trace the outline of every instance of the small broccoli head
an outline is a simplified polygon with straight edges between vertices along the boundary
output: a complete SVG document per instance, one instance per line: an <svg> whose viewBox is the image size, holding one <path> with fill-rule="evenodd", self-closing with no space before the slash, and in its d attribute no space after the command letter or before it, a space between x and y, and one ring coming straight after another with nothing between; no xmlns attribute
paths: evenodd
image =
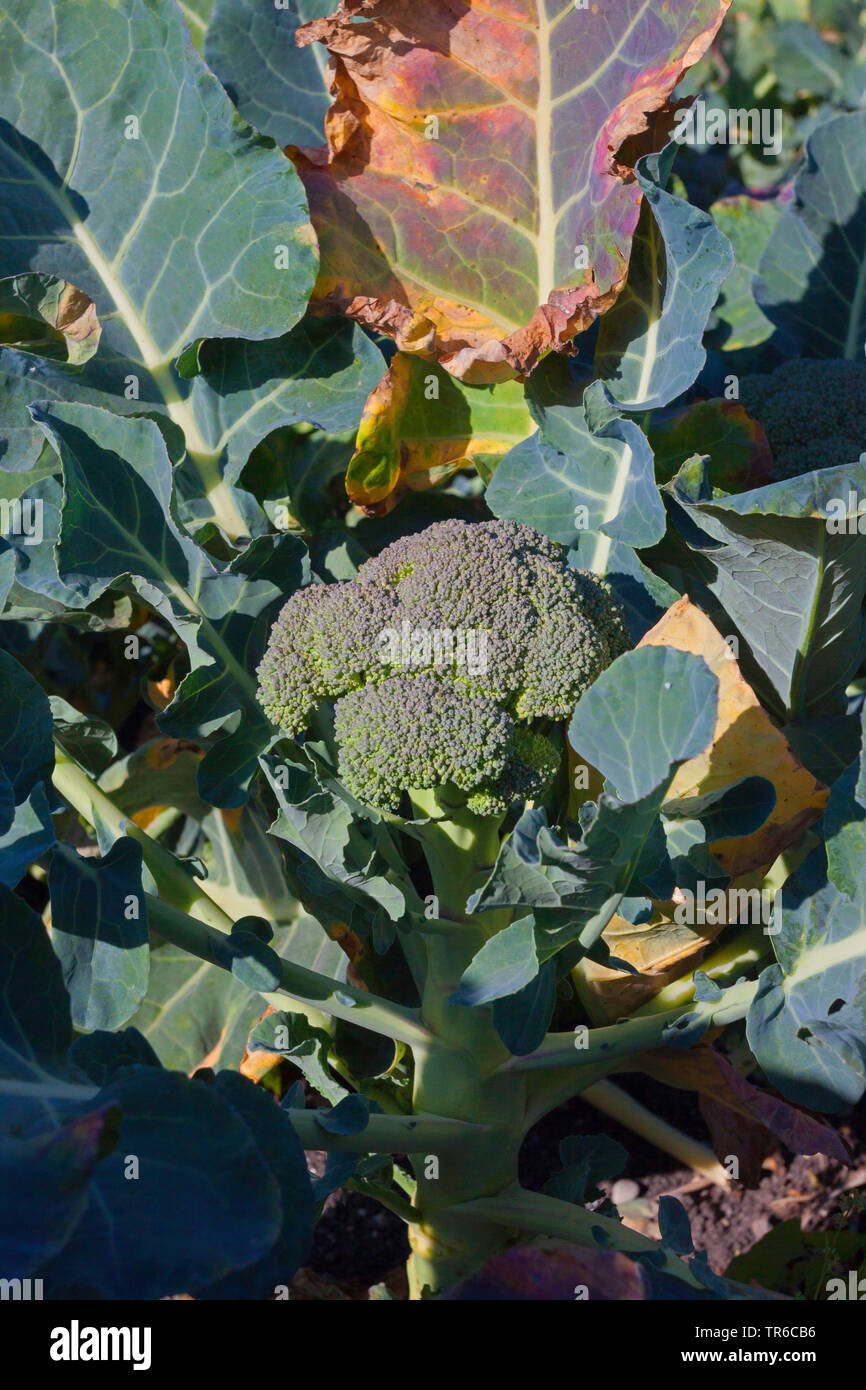
<svg viewBox="0 0 866 1390"><path fill-rule="evenodd" d="M854 462L866 448L866 364L859 361L828 359L797 358L790 360L768 373L740 377L740 400L750 415L761 424L767 436L774 459L772 481L796 477L808 472Z"/></svg>
<svg viewBox="0 0 866 1390"><path fill-rule="evenodd" d="M363 565L355 582L313 586L294 595L280 613L258 672L260 700L271 720L292 737L305 730L317 705L334 700L340 774L357 799L384 809L396 810L403 792L452 785L468 795L467 809L481 815L501 814L513 800L540 797L554 776L559 759L551 743L531 721L564 719L587 687L628 646L621 609L602 579L570 569L564 548L520 523L496 521L474 524L450 519L397 541Z"/></svg>

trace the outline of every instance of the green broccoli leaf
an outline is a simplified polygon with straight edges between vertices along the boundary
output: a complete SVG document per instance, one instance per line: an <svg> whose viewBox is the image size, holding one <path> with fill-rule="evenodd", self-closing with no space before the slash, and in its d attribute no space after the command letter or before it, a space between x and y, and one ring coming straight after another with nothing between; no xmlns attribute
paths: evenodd
<svg viewBox="0 0 866 1390"><path fill-rule="evenodd" d="M794 196L775 226L759 264L755 292L758 306L777 328L780 347L789 355L862 359L866 340L866 296L863 292L866 256L866 110L843 114L817 128L807 140L807 156L794 181Z"/></svg>
<svg viewBox="0 0 866 1390"><path fill-rule="evenodd" d="M742 672L769 709L784 720L836 715L844 711L844 689L862 660L864 634L862 608L866 585L866 532L858 531L858 499L866 494L866 461L822 470L745 493L709 500L692 486L685 469L664 489L675 531L665 544L685 575L684 584L721 633L737 635Z"/></svg>
<svg viewBox="0 0 866 1390"><path fill-rule="evenodd" d="M312 860L325 879L338 886L349 903L360 903L370 910L371 904L384 908L392 922L400 920L407 911L407 893L414 895L407 877L404 885L388 871L393 852L386 826L378 819L356 817L353 806L334 791L321 785L308 763L267 752L260 757L260 763L278 804L278 813L269 831L301 853L299 874L306 859Z"/></svg>
<svg viewBox="0 0 866 1390"><path fill-rule="evenodd" d="M861 874L852 900L827 877L827 860L823 847L814 851L784 886L781 897L781 922L776 921L770 938L778 963L764 969L747 1020L748 1043L769 1081L785 1098L813 1110L838 1114L857 1103L866 1088L866 999L862 986L866 962L866 903Z"/></svg>
<svg viewBox="0 0 866 1390"><path fill-rule="evenodd" d="M586 952L594 948L621 900L630 890L652 836L658 832L660 811L678 766L710 745L715 726L719 683L701 658L666 647L647 647L618 658L579 701L568 733L573 744L607 779L617 794L605 790L587 818L581 841L570 848L548 827L546 813L540 808L525 811L512 833L504 840L492 875L467 905L469 911L482 912L504 907L533 909L536 959L543 962L575 942ZM491 986L507 994L508 972L502 968L484 982L488 998ZM525 926L519 934L515 932L526 983L531 962L524 940ZM479 959L477 955L460 985L472 986ZM492 960L497 935L483 949Z"/></svg>
<svg viewBox="0 0 866 1390"><path fill-rule="evenodd" d="M493 515L529 525L565 545L578 546L581 567L606 574L612 549L618 541L633 547L651 546L663 534L664 520L653 473L652 453L644 435L634 422L618 419L615 411L607 411L607 419L593 431L579 397L570 404L544 404L531 392L536 373L530 381L529 404L542 427L535 435L511 448L500 462L484 497ZM558 366L548 370L562 372Z"/></svg>
<svg viewBox="0 0 866 1390"><path fill-rule="evenodd" d="M833 785L825 812L823 824L825 834L829 877L842 894L853 901L862 890L863 867L866 862L866 751L862 745L857 757ZM861 712L861 731L864 726Z"/></svg>
<svg viewBox="0 0 866 1390"><path fill-rule="evenodd" d="M636 177L645 197L633 245L626 284L612 309L602 318L594 358L594 369L624 410L647 410L667 405L691 386L706 360L701 338L721 285L733 268L733 250L710 216L665 189L678 145L671 141L661 153L645 156L636 163Z"/></svg>
<svg viewBox="0 0 866 1390"><path fill-rule="evenodd" d="M135 840L122 836L102 858L84 857L66 844L56 845L48 875L52 907L52 945L63 967L75 1027L86 1031L121 1028L135 1013L146 992L150 962L146 903L142 886L142 848Z"/></svg>
<svg viewBox="0 0 866 1390"><path fill-rule="evenodd" d="M160 722L163 729L177 736L210 741L229 724L226 736L210 748L198 771L199 790L213 804L231 808L243 805L259 753L268 746L273 733L255 697L255 668L265 649L271 625L287 588L296 587L308 577L305 547L294 535L259 537L221 569L174 520L171 464L160 429L149 419L123 419L91 406L59 405L51 409L34 407L34 412L61 461L65 488L56 563L61 583L81 585L83 599L91 601L111 585L133 592L171 624L186 645L192 669Z"/></svg>
<svg viewBox="0 0 866 1390"><path fill-rule="evenodd" d="M273 1053L290 1061L300 1070L310 1085L332 1105L336 1105L350 1092L334 1078L327 1065L328 1054L332 1041L330 1034L314 1026L302 1015L295 1013L275 1012L262 1019L251 1032L248 1045L250 1052Z"/></svg>
<svg viewBox="0 0 866 1390"><path fill-rule="evenodd" d="M295 43L295 33L302 23L331 14L334 8L333 0L294 0L291 8L257 4L255 0L215 0L204 43L205 59L221 81L244 119L281 146L292 145L311 146L324 144L324 118L330 104L326 78L327 54L320 44L301 49Z"/></svg>

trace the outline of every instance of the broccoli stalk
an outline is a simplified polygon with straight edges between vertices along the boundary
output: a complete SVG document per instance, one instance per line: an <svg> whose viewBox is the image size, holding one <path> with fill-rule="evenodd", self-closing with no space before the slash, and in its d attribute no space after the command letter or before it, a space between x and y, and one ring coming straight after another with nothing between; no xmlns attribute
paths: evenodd
<svg viewBox="0 0 866 1390"><path fill-rule="evenodd" d="M507 909L473 915L466 912L467 899L487 881L498 854L503 813L481 816L467 810L466 796L453 786L409 792L409 802L420 823L416 828L431 875L437 920L455 924L453 932L426 936L422 1018L441 1044L417 1056L412 1105L417 1113L448 1114L452 1119L472 1115L474 1123L489 1123L490 1132L473 1142L462 1163L449 1172L440 1165L428 1176L430 1154L412 1156L417 1182L415 1205L424 1213L422 1221L410 1227L411 1255L408 1270L413 1297L447 1288L506 1247L506 1233L501 1224L468 1220L458 1209L461 1202L500 1191L516 1181L518 1153L526 1104L526 1077L504 1079L490 1075L509 1055L497 1034L487 1010L470 1010L449 1001L462 975L484 940L509 922L513 913Z"/></svg>
<svg viewBox="0 0 866 1390"><path fill-rule="evenodd" d="M487 880L497 855L502 815L478 816L466 809L466 799L454 788L410 792L414 814L431 818L418 828L433 885L438 921L453 923L453 931L425 935L425 968L421 1017L438 1041L428 1049L417 1049L412 1103L415 1112L447 1115L490 1127L468 1146L459 1165L447 1165L429 1153L412 1155L416 1181L415 1205L423 1216L409 1228L411 1253L408 1269L412 1297L447 1289L507 1246L507 1233L501 1224L466 1220L459 1203L502 1191L517 1180L517 1160L527 1100L527 1079L493 1075L510 1056L494 1027L489 1010L469 1009L450 1001L462 975L487 936L507 924L512 914L507 910L472 916L465 911L468 897Z"/></svg>
<svg viewBox="0 0 866 1390"><path fill-rule="evenodd" d="M494 866L499 848L503 814L483 816L467 810L466 799L457 788L444 788L409 791L409 801L417 818L430 818L418 831L430 871L437 908L436 917L453 922L486 925L487 918L495 918L497 925L505 925L502 913L491 913L473 917L466 915L466 902L484 884ZM488 928L485 937L493 933Z"/></svg>

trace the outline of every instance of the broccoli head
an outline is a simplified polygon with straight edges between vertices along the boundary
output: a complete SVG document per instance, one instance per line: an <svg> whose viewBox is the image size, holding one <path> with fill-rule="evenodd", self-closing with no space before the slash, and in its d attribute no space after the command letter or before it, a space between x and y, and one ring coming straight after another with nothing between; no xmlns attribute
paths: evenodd
<svg viewBox="0 0 866 1390"><path fill-rule="evenodd" d="M740 401L765 430L774 458L773 481L779 481L809 472L852 462L866 449L866 363L840 359L794 358L768 373L742 376L740 380Z"/></svg>
<svg viewBox="0 0 866 1390"><path fill-rule="evenodd" d="M622 612L603 579L571 569L564 548L524 524L506 521L476 523L448 520L394 542L362 566L355 581L309 587L294 594L277 617L259 673L259 698L270 719L291 737L305 731L318 704L333 701L340 773L352 795L375 807L396 810L403 792L452 785L466 794L466 807L478 815L501 814L513 800L539 797L555 774L559 759L550 741L531 722L566 718L582 693L627 645Z"/></svg>

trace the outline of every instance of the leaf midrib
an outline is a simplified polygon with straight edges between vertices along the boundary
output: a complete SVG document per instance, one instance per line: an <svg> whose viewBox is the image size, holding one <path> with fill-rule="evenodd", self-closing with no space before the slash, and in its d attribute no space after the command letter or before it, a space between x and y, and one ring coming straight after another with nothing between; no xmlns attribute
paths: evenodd
<svg viewBox="0 0 866 1390"><path fill-rule="evenodd" d="M198 456L219 457L219 451L212 450L203 439L192 411L175 386L170 369L171 357L162 353L139 314L123 284L100 249L95 239L76 215L65 193L61 192L15 150L5 143L5 148L23 170L26 177L36 184L58 210L87 260L97 275L130 333L141 356L142 363L146 366L163 398L169 416L182 430L190 453ZM73 171L71 166L67 176L67 183Z"/></svg>

